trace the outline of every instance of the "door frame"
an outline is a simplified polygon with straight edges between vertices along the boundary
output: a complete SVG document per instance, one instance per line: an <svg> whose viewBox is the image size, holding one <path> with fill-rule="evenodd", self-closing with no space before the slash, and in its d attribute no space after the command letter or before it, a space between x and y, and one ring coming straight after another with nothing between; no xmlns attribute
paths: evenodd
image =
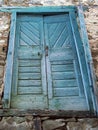
<svg viewBox="0 0 98 130"><path fill-rule="evenodd" d="M76 6L50 6L46 7L11 7L5 8L1 7L0 10L0 11L4 12L8 12L11 13L11 20L10 33L9 44L7 58L6 68L5 72L4 87L3 107L4 108L10 108L11 96L11 86L12 82L13 64L14 53L15 41L15 36L16 26L17 14L19 13L23 14L21 13L43 14L50 14L69 13L72 30L73 36L75 41L77 53L79 59L79 51L77 47L77 36L74 32L75 29L77 32L77 29L73 23L75 19L74 15L75 13L78 14L79 22L80 26L80 30L82 34L82 38L83 43L81 42L80 41L81 46L84 46L84 48L83 50L85 54L85 63L86 61L85 71L87 76L84 76L83 71L84 71L83 68L81 68L82 77L84 80L85 89L86 99L89 105L93 105L93 109L95 110L90 110L89 108L89 111L94 112L95 116L98 112L98 108L97 95L96 97L93 91L96 91L96 87L95 78L94 78L95 76L92 69L92 58L89 46L89 44L86 30L85 25L83 13L82 7L78 7L78 11ZM86 78L90 80L88 82L86 85ZM88 98L92 99L92 104L91 101L90 103ZM89 92L90 92L91 96L89 98ZM88 86L90 90L90 91L88 91ZM85 38L85 39L83 38L84 36ZM82 24L81 22L82 20ZM86 46L85 44L86 42ZM82 66L82 62L81 65Z"/></svg>

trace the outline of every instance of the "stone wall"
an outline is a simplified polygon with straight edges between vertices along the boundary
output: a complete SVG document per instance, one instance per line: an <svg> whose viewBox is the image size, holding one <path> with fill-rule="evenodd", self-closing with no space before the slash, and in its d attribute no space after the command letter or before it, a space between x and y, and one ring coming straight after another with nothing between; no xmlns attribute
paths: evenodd
<svg viewBox="0 0 98 130"><path fill-rule="evenodd" d="M41 118L37 117L36 118L32 116L27 116L23 117L4 117L0 118L0 130L41 130L98 130L98 119L96 118L91 118L93 119L88 118L84 119L70 118L56 119L52 119L48 117ZM92 54L93 58L95 71L97 79L97 85L98 83L98 0L81 0L83 4L88 6L88 10L87 10L84 12L87 30ZM4 73L6 61L7 47L8 43L7 41L10 28L10 14L0 12L0 109L2 109L2 101L1 101L3 94L4 83L3 82ZM39 5L37 6L48 5L67 5L78 4L78 0L36 0L0 0L0 6L32 6ZM41 126L41 128L37 128L35 124L37 123L35 122L40 122Z"/></svg>
<svg viewBox="0 0 98 130"><path fill-rule="evenodd" d="M80 1L82 1L80 2L84 4L87 5L98 5L98 0L4 0L0 0L1 7L3 5L11 6L15 5L13 6L25 6L40 5L67 5L78 4L79 2Z"/></svg>
<svg viewBox="0 0 98 130"><path fill-rule="evenodd" d="M98 84L98 6L94 7L95 6L93 6L89 7L89 8L85 13L85 18L86 24L88 35L90 45L93 59L96 76L97 82L97 86Z"/></svg>
<svg viewBox="0 0 98 130"><path fill-rule="evenodd" d="M48 117L41 118L37 117L35 118L31 116L28 116L24 117L3 117L0 122L0 130L98 130L98 120L97 118L93 118L93 119L88 118L82 119L84 118L79 119L73 118L69 118L65 119L67 118L57 119L51 119ZM41 125L39 127L37 124L37 123Z"/></svg>
<svg viewBox="0 0 98 130"><path fill-rule="evenodd" d="M3 83L4 72L5 68L4 70L5 66L6 60L7 44L8 37L10 25L10 15L6 13L0 13L0 108L2 108L2 103L1 99L2 97L4 84Z"/></svg>

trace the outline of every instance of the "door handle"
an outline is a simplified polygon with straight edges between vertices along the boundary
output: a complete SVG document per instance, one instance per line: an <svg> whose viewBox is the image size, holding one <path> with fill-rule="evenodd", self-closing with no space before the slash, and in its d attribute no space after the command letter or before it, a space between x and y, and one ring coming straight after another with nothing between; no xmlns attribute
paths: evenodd
<svg viewBox="0 0 98 130"><path fill-rule="evenodd" d="M48 46L46 46L45 49L45 56L48 56Z"/></svg>

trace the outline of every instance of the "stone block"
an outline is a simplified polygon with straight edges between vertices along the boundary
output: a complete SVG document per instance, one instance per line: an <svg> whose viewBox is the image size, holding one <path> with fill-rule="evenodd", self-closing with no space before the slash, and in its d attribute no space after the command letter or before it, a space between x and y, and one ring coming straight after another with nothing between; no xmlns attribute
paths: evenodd
<svg viewBox="0 0 98 130"><path fill-rule="evenodd" d="M78 120L82 125L83 123L83 125L85 129L83 130L98 130L98 118L90 118L92 119L88 118L84 118L86 119L78 119Z"/></svg>
<svg viewBox="0 0 98 130"><path fill-rule="evenodd" d="M33 116L26 116L25 118L27 122L33 121Z"/></svg>
<svg viewBox="0 0 98 130"><path fill-rule="evenodd" d="M3 3L3 0L0 0L0 5L4 4Z"/></svg>
<svg viewBox="0 0 98 130"><path fill-rule="evenodd" d="M1 86L3 82L3 78L0 78L0 86Z"/></svg>
<svg viewBox="0 0 98 130"><path fill-rule="evenodd" d="M98 127L94 128L90 128L90 130L98 130Z"/></svg>
<svg viewBox="0 0 98 130"><path fill-rule="evenodd" d="M64 121L66 120L62 119L57 119L55 120L47 120L43 122L42 127L43 125L43 130L53 130L63 126L65 126L65 122Z"/></svg>
<svg viewBox="0 0 98 130"><path fill-rule="evenodd" d="M24 2L24 0L10 0L11 2L15 2L20 3Z"/></svg>
<svg viewBox="0 0 98 130"><path fill-rule="evenodd" d="M13 117L13 120L18 124L25 122L25 117Z"/></svg>
<svg viewBox="0 0 98 130"><path fill-rule="evenodd" d="M67 130L86 130L84 129L83 128L83 124L79 122L68 122L67 126Z"/></svg>
<svg viewBox="0 0 98 130"><path fill-rule="evenodd" d="M4 67L2 66L0 66L0 77L1 79L4 75Z"/></svg>
<svg viewBox="0 0 98 130"><path fill-rule="evenodd" d="M42 117L41 120L43 121L49 119L49 117Z"/></svg>
<svg viewBox="0 0 98 130"><path fill-rule="evenodd" d="M16 130L31 130L31 129L27 123L28 122L23 122L23 123L16 125Z"/></svg>
<svg viewBox="0 0 98 130"><path fill-rule="evenodd" d="M33 130L30 128L34 128L29 125L31 124L29 124L25 121L22 122L21 124L21 121L20 122L20 124L18 121L19 124L17 124L16 118L19 120L23 119L22 118L23 117L8 117L3 117L3 118L0 123L0 130ZM24 118L23 116L24 120L25 120L25 116ZM20 118L21 119L19 119L19 118Z"/></svg>
<svg viewBox="0 0 98 130"><path fill-rule="evenodd" d="M69 118L64 120L67 122L76 122L76 119L74 118Z"/></svg>
<svg viewBox="0 0 98 130"><path fill-rule="evenodd" d="M0 65L4 66L5 65L5 61L4 60L0 60Z"/></svg>

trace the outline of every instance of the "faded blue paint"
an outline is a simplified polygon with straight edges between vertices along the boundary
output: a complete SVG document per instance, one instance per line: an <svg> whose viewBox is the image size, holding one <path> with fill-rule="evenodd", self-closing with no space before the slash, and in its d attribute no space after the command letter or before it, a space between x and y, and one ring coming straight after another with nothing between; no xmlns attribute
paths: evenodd
<svg viewBox="0 0 98 130"><path fill-rule="evenodd" d="M12 8L7 9L7 11L18 12L22 13L17 13L17 18L14 14L12 19L16 19L17 24L12 22L13 27L11 27L11 30L16 28L16 33L14 30L14 38L9 44L9 52L13 50L13 57L7 58L7 65L5 79L4 101L6 102L4 107L11 108L38 109L71 110L78 110L89 111L94 112L95 108L95 100L93 100L91 87L89 83L88 66L87 68L85 53L86 50L84 50L82 41L79 33L77 24L75 10L76 12L76 7L66 7L60 6L62 7L44 7L24 8L20 9ZM10 71L13 78L7 79ZM9 61L14 61L10 67L9 65ZM15 43L15 52L14 49L14 41ZM10 32L10 39L12 35ZM27 14L22 12L28 12ZM86 53L90 53L89 51ZM13 74L12 72L13 67Z"/></svg>

